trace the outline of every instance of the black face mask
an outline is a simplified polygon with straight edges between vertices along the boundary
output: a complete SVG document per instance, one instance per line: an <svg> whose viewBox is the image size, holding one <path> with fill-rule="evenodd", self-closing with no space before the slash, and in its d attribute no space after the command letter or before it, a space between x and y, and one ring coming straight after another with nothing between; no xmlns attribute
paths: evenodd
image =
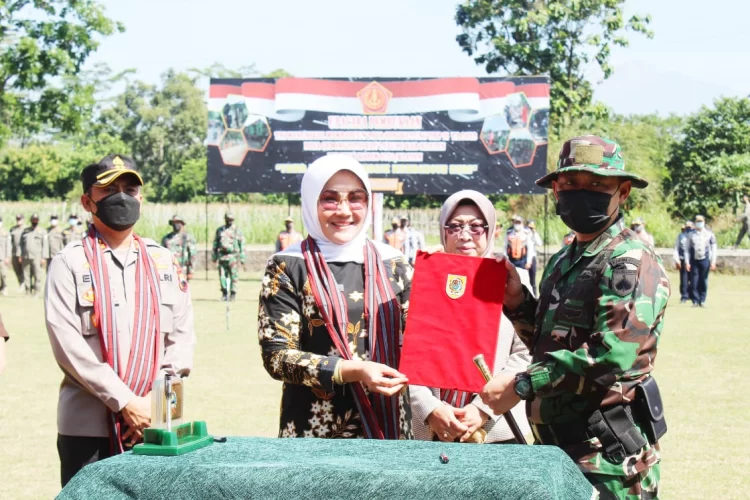
<svg viewBox="0 0 750 500"><path fill-rule="evenodd" d="M178 232L182 229L183 225L182 223L176 223L172 224L173 230L176 232Z"/></svg>
<svg viewBox="0 0 750 500"><path fill-rule="evenodd" d="M611 198L619 193L619 185L614 194L585 190L579 190L557 191L558 199L556 212L567 226L574 231L583 234L594 234L605 228L610 221L611 215L608 210Z"/></svg>
<svg viewBox="0 0 750 500"><path fill-rule="evenodd" d="M97 211L95 215L108 227L116 231L124 231L131 228L138 220L140 216L140 202L135 198L125 193L121 192L112 194L96 202Z"/></svg>

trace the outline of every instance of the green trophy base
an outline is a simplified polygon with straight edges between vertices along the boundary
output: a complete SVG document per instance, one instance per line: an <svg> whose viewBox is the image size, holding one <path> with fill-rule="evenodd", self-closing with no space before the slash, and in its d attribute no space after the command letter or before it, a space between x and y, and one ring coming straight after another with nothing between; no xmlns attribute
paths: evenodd
<svg viewBox="0 0 750 500"><path fill-rule="evenodd" d="M164 456L174 456L181 455L212 444L214 439L207 431L206 423L202 421L195 421L176 426L171 432L164 429L145 428L144 433L144 443L134 446L133 453L137 455Z"/></svg>

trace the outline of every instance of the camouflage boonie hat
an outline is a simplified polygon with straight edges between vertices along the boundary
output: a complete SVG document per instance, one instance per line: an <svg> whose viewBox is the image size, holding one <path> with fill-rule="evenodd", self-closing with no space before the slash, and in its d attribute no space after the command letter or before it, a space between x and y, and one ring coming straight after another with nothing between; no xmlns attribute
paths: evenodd
<svg viewBox="0 0 750 500"><path fill-rule="evenodd" d="M632 182L633 187L644 188L648 186L648 182L636 174L625 171L625 165L620 146L612 140L593 135L575 137L565 142L560 152L556 171L548 174L536 181L537 185L546 188L552 188L552 181L557 179L559 172L587 171L596 175L626 178Z"/></svg>
<svg viewBox="0 0 750 500"><path fill-rule="evenodd" d="M645 221L640 217L639 217L635 219L634 219L631 224L634 225L645 225Z"/></svg>
<svg viewBox="0 0 750 500"><path fill-rule="evenodd" d="M185 224L185 222L183 218L176 214L170 219L169 223L180 222L184 224Z"/></svg>

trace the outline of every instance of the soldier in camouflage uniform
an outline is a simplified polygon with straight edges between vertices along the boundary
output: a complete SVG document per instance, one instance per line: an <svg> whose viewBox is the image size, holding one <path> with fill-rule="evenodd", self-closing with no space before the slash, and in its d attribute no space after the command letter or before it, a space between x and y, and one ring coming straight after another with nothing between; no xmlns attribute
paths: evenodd
<svg viewBox="0 0 750 500"><path fill-rule="evenodd" d="M7 289L8 285L7 276L7 266L10 262L12 251L11 238L10 234L2 225L2 219L0 216L0 292L3 296L7 295Z"/></svg>
<svg viewBox="0 0 750 500"><path fill-rule="evenodd" d="M66 245L72 242L76 241L80 241L84 238L85 231L83 227L80 223L77 215L71 214L68 220L68 227L63 230L64 244Z"/></svg>
<svg viewBox="0 0 750 500"><path fill-rule="evenodd" d="M23 262L21 250L21 236L25 228L24 225L24 216L19 213L16 217L16 224L10 230L12 250L11 255L11 264L18 281L21 290L24 290L25 286L24 281Z"/></svg>
<svg viewBox="0 0 750 500"><path fill-rule="evenodd" d="M170 250L180 265L188 280L192 279L194 266L197 255L197 246L195 238L184 229L185 223L183 219L175 214L170 221L173 231L162 238L162 245Z"/></svg>
<svg viewBox="0 0 750 500"><path fill-rule="evenodd" d="M47 262L46 268L49 269L51 258L61 251L65 246L63 231L58 224L59 220L57 215L52 215L50 218L50 226L47 231L47 251L45 255L45 258Z"/></svg>
<svg viewBox="0 0 750 500"><path fill-rule="evenodd" d="M23 262L24 278L26 293L36 297L41 290L42 274L42 270L45 266L45 257L48 253L47 233L43 228L39 226L39 218L38 214L33 214L30 219L31 225L23 230L21 237L21 253Z"/></svg>
<svg viewBox="0 0 750 500"><path fill-rule="evenodd" d="M631 187L644 188L648 182L626 171L618 144L595 136L583 136L564 143L556 170L536 182L540 186L553 189L558 202L557 213L576 234L574 241L552 257L545 270L539 300L522 284L513 266L506 262L507 276L504 311L534 357L527 371L512 375L500 375L486 385L481 398L497 413L504 413L522 399L527 401L527 411L537 443L563 447L604 498L633 499L657 498L660 472L659 438L666 430L659 393L651 374L671 288L659 256L631 230L626 228L619 208L629 196Z"/></svg>
<svg viewBox="0 0 750 500"><path fill-rule="evenodd" d="M222 294L221 301L231 300L235 301L239 276L239 265L245 263L244 238L240 230L234 223L234 216L230 213L225 214L225 225L217 229L213 245L212 258L213 262L218 262L219 266L220 283ZM230 278L231 282L228 287L227 278Z"/></svg>

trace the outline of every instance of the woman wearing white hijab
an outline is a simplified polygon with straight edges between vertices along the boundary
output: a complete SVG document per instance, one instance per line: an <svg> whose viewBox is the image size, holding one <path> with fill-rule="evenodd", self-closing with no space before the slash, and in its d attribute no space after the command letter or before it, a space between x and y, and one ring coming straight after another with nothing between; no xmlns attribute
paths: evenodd
<svg viewBox="0 0 750 500"><path fill-rule="evenodd" d="M406 377L397 371L404 322L410 290L411 270L401 253L386 245L369 240L366 235L371 219L370 205L371 193L369 179L363 167L353 158L341 155L328 155L313 162L303 177L301 188L303 219L309 238L273 256L269 261L262 283L259 314L259 338L265 368L272 377L283 382L279 437L411 439L411 416Z"/></svg>
<svg viewBox="0 0 750 500"><path fill-rule="evenodd" d="M484 442L491 443L515 442L511 431L502 417L495 415L491 409L483 403L479 395L460 391L410 386L415 439L450 441L460 440L465 443L479 428L483 429L487 434ZM488 237L495 234L496 214L492 203L478 191L465 190L456 193L448 198L441 209L440 220L442 251L455 254L493 258L494 237ZM503 314L501 320L494 367L495 375L506 369L511 373L525 370L530 362L529 352L515 332L511 321ZM530 433L523 401L511 410L523 434ZM527 273L525 284L529 285Z"/></svg>

